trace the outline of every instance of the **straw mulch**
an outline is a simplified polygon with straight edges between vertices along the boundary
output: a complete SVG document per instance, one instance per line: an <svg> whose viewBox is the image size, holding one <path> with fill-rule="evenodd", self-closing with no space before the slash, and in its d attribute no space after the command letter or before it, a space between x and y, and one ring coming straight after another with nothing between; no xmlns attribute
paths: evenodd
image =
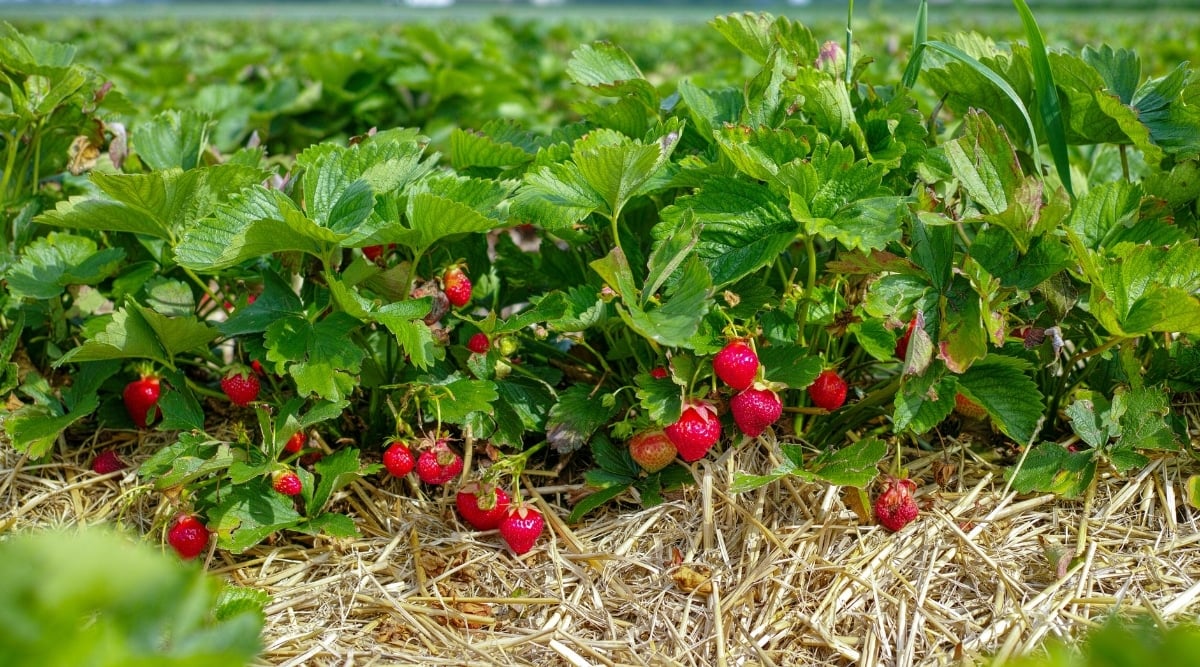
<svg viewBox="0 0 1200 667"><path fill-rule="evenodd" d="M277 665L958 665L1035 650L1048 636L1075 637L1111 612L1147 612L1168 621L1193 618L1200 609L1200 536L1197 511L1184 502L1183 483L1195 471L1184 456L1158 460L1130 478L1103 477L1093 498L1068 501L1047 494L1024 497L1006 491L1002 472L953 441L940 452L906 452L912 475L920 481L921 518L896 535L857 517L834 487L789 480L733 497L728 491L736 471L768 471L776 462L767 443L736 448L694 467L699 484L650 509L605 507L573 527L561 521L582 489L532 471L524 479L526 491L552 517L547 533L531 553L518 559L494 533L472 533L454 516L452 495L422 496L402 480L369 480L352 486L336 502L359 522L361 539L276 542L237 556L217 551L209 557L209 570L271 594L262 663ZM125 441L95 443L34 466L5 446L0 457L1 529L113 521L145 531L171 510L130 471L99 477L86 468L94 451L117 443L125 457L139 462L153 450L152 436L105 434ZM1045 553L1058 547L1081 554L1060 577Z"/></svg>

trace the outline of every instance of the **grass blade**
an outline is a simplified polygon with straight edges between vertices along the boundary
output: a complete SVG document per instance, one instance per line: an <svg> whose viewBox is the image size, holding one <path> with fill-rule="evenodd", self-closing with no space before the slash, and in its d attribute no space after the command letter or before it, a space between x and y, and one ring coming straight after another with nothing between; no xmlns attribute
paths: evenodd
<svg viewBox="0 0 1200 667"><path fill-rule="evenodd" d="M910 89L915 85L921 69L925 43L927 38L928 5L927 0L921 0L917 15L912 50L902 78L902 86L906 89Z"/></svg>
<svg viewBox="0 0 1200 667"><path fill-rule="evenodd" d="M1005 80L989 67L955 46L937 40L924 42L926 46L953 58L970 67L993 83L1016 105L1027 125L1032 147L1031 153L1039 178L1042 177L1042 172L1038 139L1034 125L1026 107L1018 93Z"/></svg>
<svg viewBox="0 0 1200 667"><path fill-rule="evenodd" d="M1059 98L1048 60L1046 46L1039 27L1025 0L1013 0L1023 23L1031 53L1034 80L1038 106L1047 141L1060 179L1069 194L1074 197L1071 181L1069 159L1067 151L1066 131Z"/></svg>

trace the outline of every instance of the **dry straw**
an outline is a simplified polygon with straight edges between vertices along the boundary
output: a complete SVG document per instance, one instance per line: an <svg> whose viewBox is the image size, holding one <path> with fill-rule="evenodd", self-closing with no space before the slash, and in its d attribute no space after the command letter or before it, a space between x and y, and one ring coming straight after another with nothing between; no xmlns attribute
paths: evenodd
<svg viewBox="0 0 1200 667"><path fill-rule="evenodd" d="M958 443L936 453L907 452L923 508L921 518L896 535L861 520L831 487L788 480L736 497L728 492L736 471L767 471L778 461L771 442L746 443L694 468L699 484L652 509L604 508L573 527L562 521L579 486L535 487L545 476L526 476L526 493L551 516L549 536L523 558L508 552L495 532L471 532L454 516L452 496L436 493L418 498L399 480L365 480L336 498L337 509L354 516L363 536L353 540L301 538L261 546L243 554L214 553L207 567L239 584L259 587L271 595L262 663L276 665L885 665L889 666L974 664L1035 649L1046 637L1075 637L1113 611L1147 612L1168 620L1192 619L1200 609L1200 538L1196 512L1184 502L1183 481L1195 471L1183 457L1158 460L1130 478L1103 477L1090 501L1066 501L1049 495L1005 496L1002 472ZM148 531L173 511L159 495L146 491L130 471L99 477L87 469L94 451L115 446L136 463L162 444L150 436L111 434L115 441L92 443L34 466L5 445L0 480L5 530L117 521L134 530ZM1081 552L1060 577L1046 552Z"/></svg>

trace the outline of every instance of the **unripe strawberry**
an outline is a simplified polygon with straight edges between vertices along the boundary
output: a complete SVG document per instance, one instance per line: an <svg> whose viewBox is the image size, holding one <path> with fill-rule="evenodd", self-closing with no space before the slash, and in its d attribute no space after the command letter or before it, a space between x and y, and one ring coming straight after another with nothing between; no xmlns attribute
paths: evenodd
<svg viewBox="0 0 1200 667"><path fill-rule="evenodd" d="M545 521L541 513L532 507L524 506L510 506L508 512L499 525L499 530L503 539L516 554L521 555L526 553L533 548L545 525Z"/></svg>
<svg viewBox="0 0 1200 667"><path fill-rule="evenodd" d="M243 368L239 370L231 370L220 382L220 386L228 398L236 405L244 407L257 399L261 386L257 376Z"/></svg>
<svg viewBox="0 0 1200 667"><path fill-rule="evenodd" d="M439 439L432 448L421 453L417 460L416 469L419 477L423 482L433 485L443 485L454 479L462 471L464 463L460 455L449 448L445 441Z"/></svg>
<svg viewBox="0 0 1200 667"><path fill-rule="evenodd" d="M457 510L466 522L477 530L490 530L498 528L500 524L507 514L511 500L509 494L502 488L490 483L482 484L476 481L472 481L463 486L457 493L455 500Z"/></svg>
<svg viewBox="0 0 1200 667"><path fill-rule="evenodd" d="M464 271L458 265L445 270L442 279L443 289L450 304L456 307L461 307L470 302L472 293L472 283Z"/></svg>
<svg viewBox="0 0 1200 667"><path fill-rule="evenodd" d="M782 404L777 394L772 390L756 386L752 386L742 391L732 398L730 402L730 409L737 427L747 436L756 437L760 435L782 415Z"/></svg>
<svg viewBox="0 0 1200 667"><path fill-rule="evenodd" d="M960 392L955 394L955 402L954 411L965 418L973 420L978 420L984 418L987 414L986 410L979 404L973 401Z"/></svg>
<svg viewBox="0 0 1200 667"><path fill-rule="evenodd" d="M411 450L403 441L393 440L383 454L383 463L390 474L397 477L403 477L409 474L414 469L416 462Z"/></svg>
<svg viewBox="0 0 1200 667"><path fill-rule="evenodd" d="M470 352L477 354L483 354L487 353L490 347L490 341L487 335L481 332L473 335L469 340L467 344L467 347Z"/></svg>
<svg viewBox="0 0 1200 667"><path fill-rule="evenodd" d="M159 378L153 375L147 374L127 384L122 395L123 401L130 418L138 428L147 428L152 409L156 415L162 414L157 405L160 395L161 388Z"/></svg>
<svg viewBox="0 0 1200 667"><path fill-rule="evenodd" d="M676 422L664 428L664 432L675 446L683 460L690 463L702 459L721 436L721 426L714 407L706 401L692 400L685 404L680 417Z"/></svg>
<svg viewBox="0 0 1200 667"><path fill-rule="evenodd" d="M808 390L812 403L816 406L831 411L836 410L844 405L848 390L848 385L833 369L827 369L818 375L815 381L809 386Z"/></svg>
<svg viewBox="0 0 1200 667"><path fill-rule="evenodd" d="M747 388L753 383L759 368L759 360L754 350L742 339L737 339L730 342L714 356L712 364L715 374L726 384L734 389L741 391Z"/></svg>
<svg viewBox="0 0 1200 667"><path fill-rule="evenodd" d="M661 429L644 430L629 438L629 448L631 456L646 472L651 473L657 472L668 466L674 460L678 453L676 447Z"/></svg>
<svg viewBox="0 0 1200 667"><path fill-rule="evenodd" d="M121 460L115 451L111 450L105 450L95 457L92 464L92 469L95 473L103 475L121 470L126 467L125 463Z"/></svg>
<svg viewBox="0 0 1200 667"><path fill-rule="evenodd" d="M887 529L894 532L900 530L918 516L919 512L915 499L916 484L910 479L900 479L892 477L888 477L885 482L885 487L874 503L874 511L877 521Z"/></svg>
<svg viewBox="0 0 1200 667"><path fill-rule="evenodd" d="M273 476L273 486L274 490L286 496L296 496L302 492L302 482L296 473L290 470L277 472Z"/></svg>
<svg viewBox="0 0 1200 667"><path fill-rule="evenodd" d="M210 536L210 530L194 515L183 514L176 518L168 532L168 543L184 561L193 559L202 553L207 546Z"/></svg>

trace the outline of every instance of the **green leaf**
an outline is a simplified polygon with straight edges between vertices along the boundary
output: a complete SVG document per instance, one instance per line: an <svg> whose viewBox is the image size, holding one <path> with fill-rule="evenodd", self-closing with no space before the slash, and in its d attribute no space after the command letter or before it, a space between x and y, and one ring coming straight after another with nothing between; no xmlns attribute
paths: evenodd
<svg viewBox="0 0 1200 667"><path fill-rule="evenodd" d="M615 407L606 407L603 402L593 396L593 388L583 384L574 384L559 393L558 400L550 410L546 425L546 439L558 453L567 453L577 450L587 444L597 430L616 415ZM597 455L597 463L603 467L597 448L611 447L605 438L597 438L593 445L593 453ZM596 444L602 439L604 444Z"/></svg>
<svg viewBox="0 0 1200 667"><path fill-rule="evenodd" d="M330 277L328 281L331 297L346 314L365 322L376 322L382 324L395 336L396 340L413 365L422 369L428 368L441 354L433 339L433 333L423 320L430 310L431 298L412 299L390 303L381 306L374 300L369 300L336 278Z"/></svg>
<svg viewBox="0 0 1200 667"><path fill-rule="evenodd" d="M273 533L296 526L302 521L302 517L295 511L293 499L273 491L269 480L261 479L256 483L237 485L222 490L220 495L213 494L212 505L207 511L208 525L217 535L218 547L237 553L242 553L261 542Z"/></svg>
<svg viewBox="0 0 1200 667"><path fill-rule="evenodd" d="M1029 367L1027 363L1016 358L993 354L974 363L959 379L959 388L968 398L984 407L988 414L1003 432L1019 444L1025 444L1031 441L1044 410L1043 397L1036 384L1027 374Z"/></svg>
<svg viewBox="0 0 1200 667"><path fill-rule="evenodd" d="M1174 451L1179 448L1179 443L1167 420L1171 413L1171 397L1163 388L1144 387L1127 390L1121 388L1116 391L1113 400L1112 410L1120 425L1122 446L1132 447L1142 450L1157 450Z"/></svg>
<svg viewBox="0 0 1200 667"><path fill-rule="evenodd" d="M879 438L872 437L863 439L839 449L828 449L821 453L812 463L811 471L820 478L834 485L864 488L877 476L879 463L888 453L888 444Z"/></svg>
<svg viewBox="0 0 1200 667"><path fill-rule="evenodd" d="M919 217L912 217L912 245L911 258L913 262L925 270L931 284L937 292L945 292L950 285L954 266L954 228L949 225L929 225Z"/></svg>
<svg viewBox="0 0 1200 667"><path fill-rule="evenodd" d="M498 397L495 384L489 381L463 378L455 378L448 382L437 385L441 390L436 400L432 400L425 414L438 415L441 421L454 424L463 424L472 412L492 413L492 404Z"/></svg>
<svg viewBox="0 0 1200 667"><path fill-rule="evenodd" d="M171 389L162 393L157 404L162 412L162 419L157 427L162 430L188 430L203 431L205 414L202 407L193 394L186 387L183 375L178 372L168 373Z"/></svg>
<svg viewBox="0 0 1200 667"><path fill-rule="evenodd" d="M631 481L641 475L641 468L633 459L627 447L620 444L615 444L604 434L600 432L591 442L591 449L593 458L602 471L620 481L624 480Z"/></svg>
<svg viewBox="0 0 1200 667"><path fill-rule="evenodd" d="M179 111L166 111L138 125L133 134L133 145L141 160L155 170L164 170L172 168L187 170L197 167L208 141L209 134L215 123L207 113L193 110Z"/></svg>
<svg viewBox="0 0 1200 667"><path fill-rule="evenodd" d="M1029 493L1034 491L1055 493L1068 498L1076 497L1083 493L1095 477L1096 471L1096 463L1091 452L1072 453L1057 443L1042 442L1030 450L1019 468L1010 468L1005 475L1011 480L1012 488L1019 493Z"/></svg>
<svg viewBox="0 0 1200 667"><path fill-rule="evenodd" d="M659 344L671 347L691 347L690 339L696 332L712 304L712 283L707 271L697 258L691 257L683 267L679 280L669 287L662 305L651 310L643 310L639 304L639 293L633 286L633 275L621 250L618 246L609 255L590 264L621 295L621 304L617 308L622 318L635 332Z"/></svg>
<svg viewBox="0 0 1200 667"><path fill-rule="evenodd" d="M996 126L992 119L985 114L973 111L967 115L965 135L942 146L956 177L974 201L990 214L1001 214L1010 207L1010 194L1015 192L1025 178L1014 150L1004 130Z"/></svg>
<svg viewBox="0 0 1200 667"><path fill-rule="evenodd" d="M99 250L94 240L79 236L51 232L45 236L36 239L22 251L20 260L9 269L6 278L10 294L15 298L29 298L43 300L59 298L67 286L74 285L94 285L116 272L125 256L124 250L115 247Z"/></svg>
<svg viewBox="0 0 1200 667"><path fill-rule="evenodd" d="M343 514L325 512L307 521L296 525L293 529L299 532L315 535L322 534L337 538L353 538L361 536L353 519Z"/></svg>
<svg viewBox="0 0 1200 667"><path fill-rule="evenodd" d="M1196 295L1200 287L1200 243L1194 240L1167 247L1122 243L1112 249L1112 255L1095 261L1095 270L1098 274L1092 284L1091 305L1094 316L1113 335L1134 336L1152 332L1179 332L1191 334L1200 334L1200 298ZM1085 257L1091 252L1079 247L1077 254Z"/></svg>
<svg viewBox="0 0 1200 667"><path fill-rule="evenodd" d="M1028 250L1022 253L1009 233L996 227L988 227L977 234L971 246L972 257L986 270L1000 280L1000 285L1026 291L1032 290L1053 275L1074 265L1074 260L1069 247L1057 239L1047 236L1039 237L1030 242Z"/></svg>
<svg viewBox="0 0 1200 667"><path fill-rule="evenodd" d="M1041 174L1041 164L1038 146L1037 134L1031 119L1021 97L1006 80L986 65L960 49L952 45L938 41L928 41L925 46L943 53L966 65L969 69L982 76L1002 91L1007 98L1018 110L1025 123L1033 148L1030 152L1034 162L1035 173Z"/></svg>
<svg viewBox="0 0 1200 667"><path fill-rule="evenodd" d="M355 377L360 370L364 352L349 336L360 324L347 313L335 312L314 324L300 317L291 316L278 320L267 329L264 340L267 351L267 360L277 365L283 365L296 382L297 388L301 395L314 394L327 400L338 401L348 396L358 386Z"/></svg>
<svg viewBox="0 0 1200 667"><path fill-rule="evenodd" d="M290 287L278 274L272 271L265 271L261 274L264 286L254 303L236 309L228 319L218 325L222 334L231 337L265 332L271 324L284 317L298 315L302 312L303 304Z"/></svg>
<svg viewBox="0 0 1200 667"><path fill-rule="evenodd" d="M7 575L0 583L0 640L6 665L245 665L253 662L261 649L262 594L235 602L218 578L181 562L174 554L165 554L141 541L98 527L75 530L24 531L0 543L0 566Z"/></svg>
<svg viewBox="0 0 1200 667"><path fill-rule="evenodd" d="M551 407L557 402L557 395L546 384L527 378L510 376L502 381L496 383L496 391L498 398L493 404L496 431L492 434L491 439L494 443L511 446L517 449L522 448L524 435L530 432L543 432Z"/></svg>
<svg viewBox="0 0 1200 667"><path fill-rule="evenodd" d="M794 242L800 229L787 210L787 203L764 186L730 178L716 178L708 181L696 194L677 198L673 205L662 210L663 230L655 229L655 235L671 233L684 226L688 211L700 226L700 233L695 252L710 272L715 286L720 287L734 282L776 261L777 257Z"/></svg>
<svg viewBox="0 0 1200 667"><path fill-rule="evenodd" d="M324 508L334 493L358 479L379 469L379 464L367 465L360 461L359 450L352 448L344 448L324 457L314 465L314 471L319 479L308 507L308 513L316 517Z"/></svg>
<svg viewBox="0 0 1200 667"><path fill-rule="evenodd" d="M532 151L528 150L530 136L501 121L489 121L478 131L456 127L451 132L449 142L449 156L451 164L455 169L461 170L473 167L515 167L532 161L534 157Z"/></svg>
<svg viewBox="0 0 1200 667"><path fill-rule="evenodd" d="M576 503L567 519L568 523L573 524L577 523L587 514L619 496L628 490L632 484L632 479L622 484L614 484L601 487L594 492L585 496Z"/></svg>
<svg viewBox="0 0 1200 667"><path fill-rule="evenodd" d="M765 63L771 48L771 18L769 14L744 12L717 17L710 21L710 25L740 51L759 64Z"/></svg>
<svg viewBox="0 0 1200 667"><path fill-rule="evenodd" d="M803 217L802 211L792 210L806 232L831 241L837 240L846 248L852 250L857 249L866 251L883 249L887 244L901 240L903 227L902 222L907 213L905 197L875 197L853 201L837 211L832 218L815 218Z"/></svg>
<svg viewBox="0 0 1200 667"><path fill-rule="evenodd" d="M291 251L304 252L323 259L328 249L338 244L349 235L322 227L312 220L284 193L256 185L230 197L228 202L218 206L212 216L201 220L186 230L175 250L176 260L185 267L195 270L211 271L231 267L247 260L278 252Z"/></svg>
<svg viewBox="0 0 1200 667"><path fill-rule="evenodd" d="M71 350L56 362L56 366L72 361L77 362L129 358L139 358L150 359L168 367L173 366L174 357L178 354L203 348L213 341L217 334L216 330L201 323L193 316L173 318L163 315L132 302L128 307L118 309L103 329L81 345Z"/></svg>
<svg viewBox="0 0 1200 667"><path fill-rule="evenodd" d="M913 433L919 435L927 432L939 424L952 412L955 403L956 383L953 377L931 372L927 372L921 376L907 376L895 398L894 426L898 430L908 430Z"/></svg>
<svg viewBox="0 0 1200 667"><path fill-rule="evenodd" d="M916 84L921 68L924 52L924 43L927 39L928 17L928 0L920 0L915 23L913 42L910 51L909 59L902 76L902 88L910 89Z"/></svg>
<svg viewBox="0 0 1200 667"><path fill-rule="evenodd" d="M227 443L216 441L203 433L193 434L184 432L179 434L178 441L159 450L139 467L139 476L152 482L157 491L179 486L225 470L234 464L245 459L244 453L233 450Z"/></svg>
<svg viewBox="0 0 1200 667"><path fill-rule="evenodd" d="M680 386L676 385L670 377L658 379L647 373L640 373L635 376L636 394L640 406L650 420L658 424L670 424L677 420L682 410L682 390Z"/></svg>
<svg viewBox="0 0 1200 667"><path fill-rule="evenodd" d="M647 263L648 273L639 306L644 308L649 300L656 294L665 281L674 276L685 260L693 251L698 241L699 229L688 210L684 215L670 237L655 245Z"/></svg>
<svg viewBox="0 0 1200 667"><path fill-rule="evenodd" d="M1065 411L1067 416L1070 420L1074 431L1081 439L1092 447L1097 449L1106 448L1114 434L1111 429L1116 425L1106 419L1110 404L1104 397L1099 395L1088 398L1082 398L1073 402Z"/></svg>
<svg viewBox="0 0 1200 667"><path fill-rule="evenodd" d="M825 367L820 357L809 355L807 349L798 345L772 345L757 349L760 363L765 369L765 379L769 382L777 382L782 383L793 389L805 388L811 384Z"/></svg>

